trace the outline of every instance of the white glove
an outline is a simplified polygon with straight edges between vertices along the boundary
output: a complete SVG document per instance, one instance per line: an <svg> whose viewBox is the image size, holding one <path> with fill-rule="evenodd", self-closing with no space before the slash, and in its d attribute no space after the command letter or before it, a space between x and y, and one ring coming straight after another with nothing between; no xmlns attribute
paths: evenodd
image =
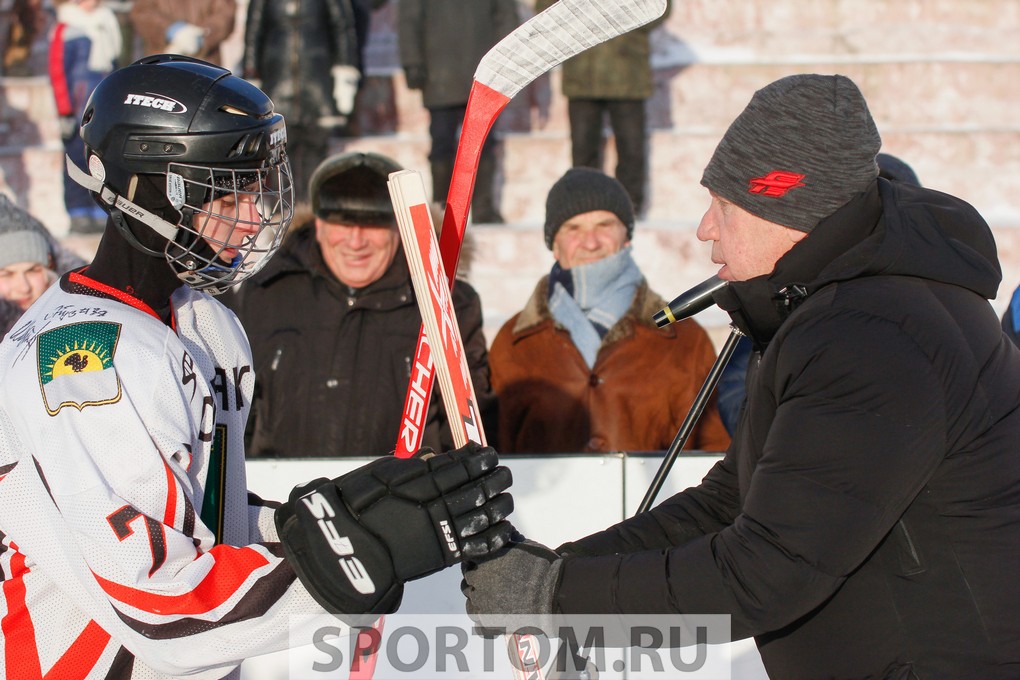
<svg viewBox="0 0 1020 680"><path fill-rule="evenodd" d="M167 52L180 54L186 56L194 56L198 54L204 42L205 32L201 27L184 22L176 22L167 29L168 44Z"/></svg>
<svg viewBox="0 0 1020 680"><path fill-rule="evenodd" d="M348 116L352 111L360 77L360 73L356 67L347 65L332 66L333 88L333 95L339 115Z"/></svg>

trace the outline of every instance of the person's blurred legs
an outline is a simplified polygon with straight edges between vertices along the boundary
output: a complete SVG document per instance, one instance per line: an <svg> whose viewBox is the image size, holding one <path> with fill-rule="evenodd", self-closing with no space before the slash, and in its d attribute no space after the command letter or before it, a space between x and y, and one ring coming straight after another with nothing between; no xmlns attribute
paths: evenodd
<svg viewBox="0 0 1020 680"><path fill-rule="evenodd" d="M429 108L430 120L429 130L432 144L429 155L433 186L432 201L440 203L445 203L451 180L457 144L457 134L465 113L466 106L453 106Z"/></svg>
<svg viewBox="0 0 1020 680"><path fill-rule="evenodd" d="M573 167L589 167L601 169L602 154L603 102L598 100L579 99L571 98L568 102L568 114L570 126L572 161Z"/></svg>
<svg viewBox="0 0 1020 680"><path fill-rule="evenodd" d="M646 174L646 122L645 101L641 99L621 99L607 101L610 123L613 131L618 161L614 174L630 195L636 213L642 213L644 201Z"/></svg>

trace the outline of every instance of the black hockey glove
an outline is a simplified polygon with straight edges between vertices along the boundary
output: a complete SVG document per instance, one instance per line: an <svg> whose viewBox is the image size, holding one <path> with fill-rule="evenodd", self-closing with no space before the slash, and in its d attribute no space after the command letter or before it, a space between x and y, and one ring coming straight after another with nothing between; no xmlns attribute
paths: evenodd
<svg viewBox="0 0 1020 680"><path fill-rule="evenodd" d="M508 542L512 527L505 519L513 509L512 497L504 492L511 484L510 470L499 465L496 451L471 444L447 453L403 459L390 456L378 459L333 481L321 478L293 489L289 501L276 511L275 520L285 553L303 585L323 608L337 615L378 614L394 612L402 595L402 584L459 562L465 556L476 560L500 549Z"/></svg>

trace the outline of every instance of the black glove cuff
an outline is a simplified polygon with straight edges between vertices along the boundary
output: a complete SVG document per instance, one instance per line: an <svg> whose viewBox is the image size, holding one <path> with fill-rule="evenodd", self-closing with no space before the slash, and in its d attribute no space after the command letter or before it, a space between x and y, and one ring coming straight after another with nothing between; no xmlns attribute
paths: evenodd
<svg viewBox="0 0 1020 680"><path fill-rule="evenodd" d="M396 580L390 555L381 542L358 523L350 513L334 484L328 480L317 480L318 486L310 484L295 490L288 502L278 509L275 516L279 536L287 558L302 584L322 607L333 614L382 614L393 610L400 600L402 589Z"/></svg>

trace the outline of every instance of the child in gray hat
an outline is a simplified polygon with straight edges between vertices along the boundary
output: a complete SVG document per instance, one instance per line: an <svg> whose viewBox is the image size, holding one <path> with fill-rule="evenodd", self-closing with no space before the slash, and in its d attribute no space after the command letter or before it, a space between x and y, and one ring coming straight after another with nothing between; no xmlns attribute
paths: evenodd
<svg viewBox="0 0 1020 680"><path fill-rule="evenodd" d="M61 248L41 223L29 214L16 206L5 195L0 195L0 335L6 335L24 311L56 281L59 273L85 264L83 260Z"/></svg>

